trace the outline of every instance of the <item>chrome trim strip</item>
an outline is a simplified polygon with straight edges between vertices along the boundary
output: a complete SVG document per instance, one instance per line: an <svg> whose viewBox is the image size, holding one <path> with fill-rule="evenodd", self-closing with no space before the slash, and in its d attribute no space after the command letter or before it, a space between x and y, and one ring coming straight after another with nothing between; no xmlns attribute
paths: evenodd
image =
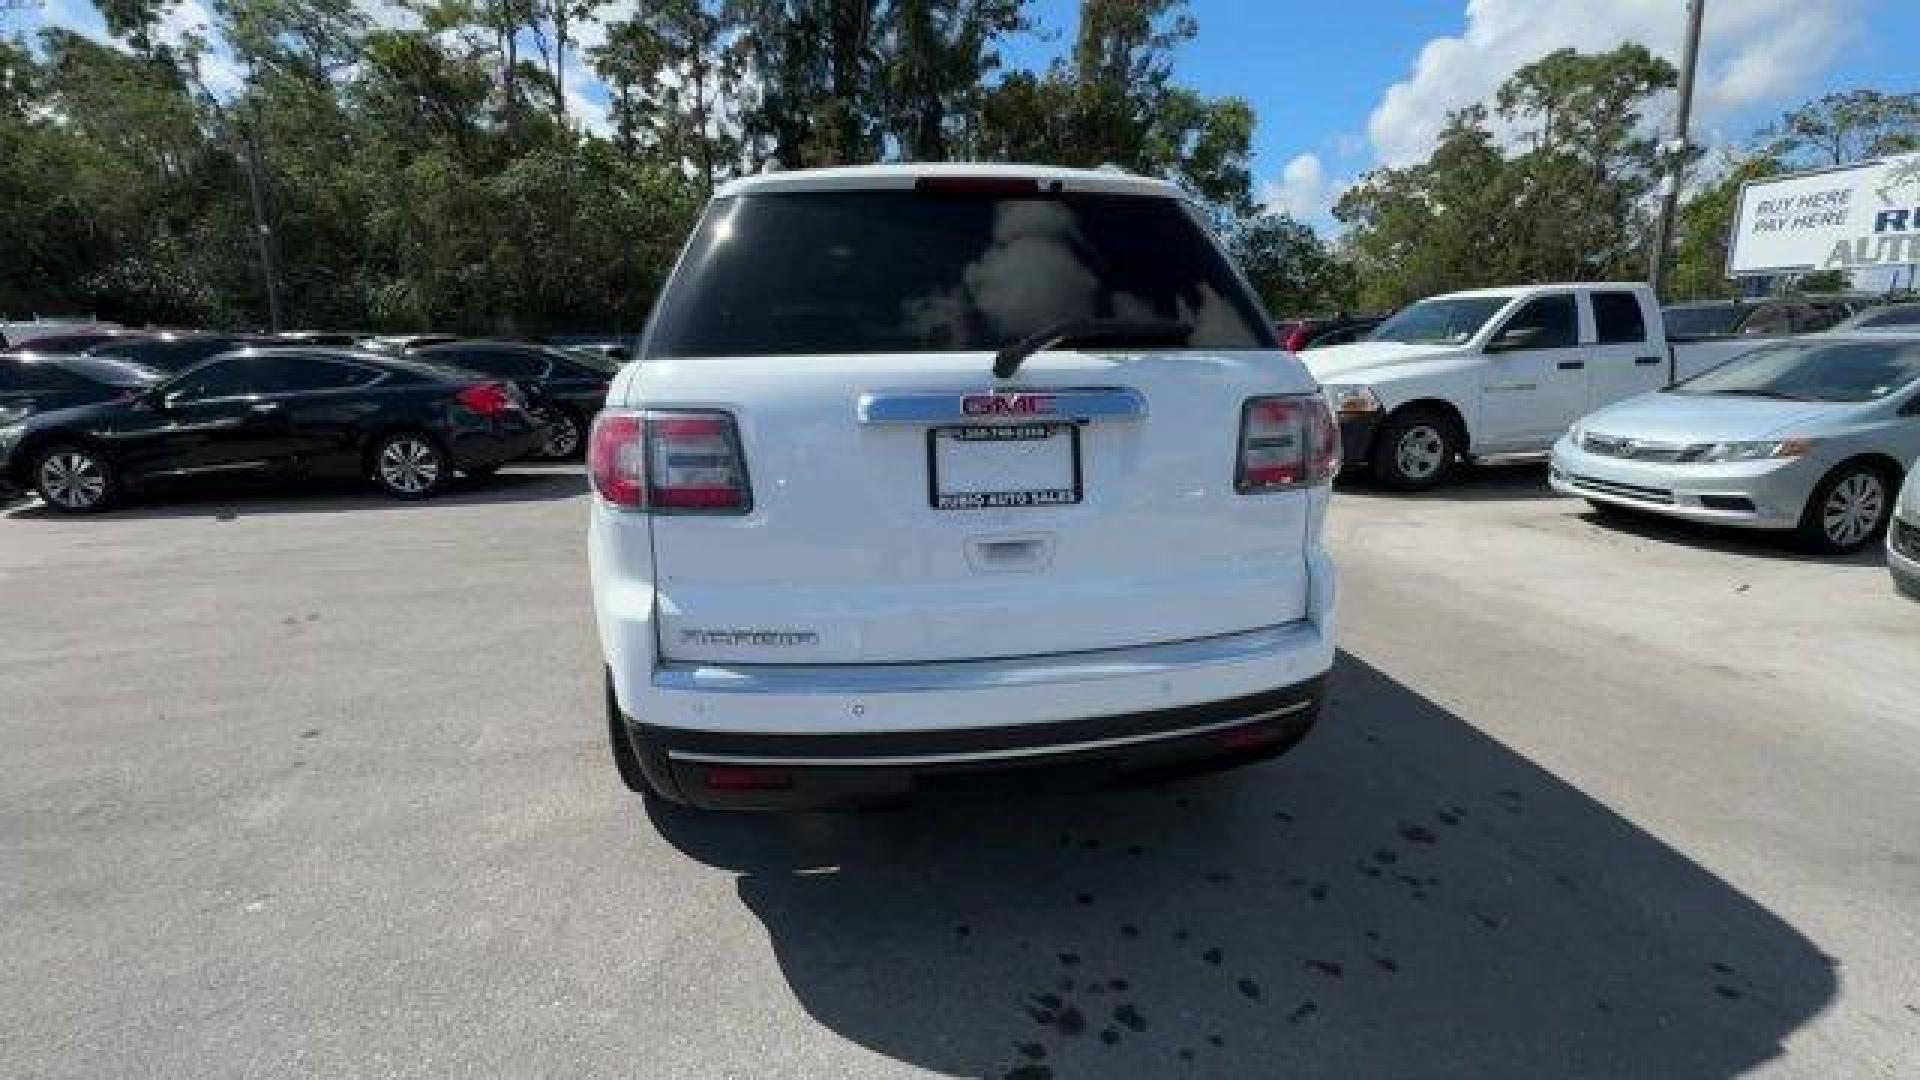
<svg viewBox="0 0 1920 1080"><path fill-rule="evenodd" d="M1163 644L1017 658L875 665L735 664L662 661L653 673L652 684L658 689L707 693L785 694L867 694L897 692L978 690L1095 680L1123 676L1146 676L1191 668L1254 661L1279 652L1309 647L1319 639L1313 623L1304 620L1240 633Z"/></svg>
<svg viewBox="0 0 1920 1080"><path fill-rule="evenodd" d="M910 392L890 393L862 393L858 403L858 421L864 425L898 425L927 426L950 423L977 423L1004 420L1039 422L1051 420L1086 422L1144 419L1148 412L1146 400L1137 390L1121 387L1087 388L1005 387L945 393ZM1044 412L1008 414L976 414L964 412L963 400L980 396L1019 397L1042 397L1051 399L1052 409Z"/></svg>
<svg viewBox="0 0 1920 1080"><path fill-rule="evenodd" d="M1314 702L1307 700L1244 717L1169 730L1105 739L1000 750L928 755L868 757L794 757L712 754L669 751L669 757L677 761L705 764L808 767L813 766L913 766L1023 759L1129 746L1202 734L1243 726L1298 713L1311 707Z"/></svg>

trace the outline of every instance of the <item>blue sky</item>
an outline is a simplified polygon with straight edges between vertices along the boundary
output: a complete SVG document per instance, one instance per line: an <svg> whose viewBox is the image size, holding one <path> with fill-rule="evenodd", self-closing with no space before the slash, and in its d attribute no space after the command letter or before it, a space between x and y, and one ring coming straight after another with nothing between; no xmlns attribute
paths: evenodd
<svg viewBox="0 0 1920 1080"><path fill-rule="evenodd" d="M1327 211L1338 192L1368 168L1422 157L1447 110L1487 98L1510 71L1556 47L1571 46L1592 52L1634 39L1676 60L1684 23L1684 0L1189 0L1200 34L1177 55L1178 77L1205 94L1245 96L1257 110L1255 177L1265 199L1328 232L1335 227ZM1713 145L1741 141L1789 107L1828 90L1868 87L1889 91L1920 91L1920 67L1914 56L1916 0L1709 0L1695 138ZM1030 0L1040 34L1010 42L1004 51L1009 63L1038 67L1071 45L1078 0ZM89 0L37 0L0 9L0 32L31 33L43 24L65 25L98 35L101 21ZM591 127L603 119L605 96L582 67L568 74L577 115ZM207 0L174 0L166 16L175 30L209 22ZM610 0L600 18L614 20L643 0ZM208 81L238 78L213 58ZM1655 106L1653 120L1670 123L1671 101ZM369 0L370 9L394 10L379 0Z"/></svg>

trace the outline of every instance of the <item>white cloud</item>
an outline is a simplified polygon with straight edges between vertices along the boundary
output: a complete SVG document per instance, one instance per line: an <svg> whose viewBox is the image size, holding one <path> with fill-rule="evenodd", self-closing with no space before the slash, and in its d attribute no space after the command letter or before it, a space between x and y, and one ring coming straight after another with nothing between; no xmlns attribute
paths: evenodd
<svg viewBox="0 0 1920 1080"><path fill-rule="evenodd" d="M1323 163L1317 154L1309 152L1296 155L1286 163L1279 178L1265 183L1260 194L1260 201L1268 207L1304 222L1314 222L1327 216L1331 208L1332 198Z"/></svg>
<svg viewBox="0 0 1920 1080"><path fill-rule="evenodd" d="M213 14L202 0L176 0L163 13L154 37L159 42L181 49L194 42L202 46L198 58L198 72L201 82L216 98L227 99L237 95L245 86L245 72L218 33Z"/></svg>
<svg viewBox="0 0 1920 1080"><path fill-rule="evenodd" d="M1389 87L1367 121L1376 160L1396 166L1422 158L1430 149L1449 111L1489 99L1500 83L1515 70L1555 48L1572 47L1592 53L1633 39L1677 63L1685 28L1684 5L1677 0L1469 0L1464 34L1431 39L1422 49L1410 77ZM1707 7L1696 96L1696 119L1707 123L1793 93L1819 73L1861 21L1858 0L1735 0Z"/></svg>

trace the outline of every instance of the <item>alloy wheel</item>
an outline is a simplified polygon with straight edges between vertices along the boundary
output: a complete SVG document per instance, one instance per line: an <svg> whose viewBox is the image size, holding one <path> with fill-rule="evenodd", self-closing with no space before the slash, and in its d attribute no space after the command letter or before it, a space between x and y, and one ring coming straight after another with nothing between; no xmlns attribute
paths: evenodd
<svg viewBox="0 0 1920 1080"><path fill-rule="evenodd" d="M76 450L62 450L50 455L42 461L39 472L41 491L48 499L64 509L87 510L99 504L107 492L107 476L104 466L89 454Z"/></svg>
<svg viewBox="0 0 1920 1080"><path fill-rule="evenodd" d="M382 480L393 490L407 494L419 494L432 488L439 480L442 468L440 457L436 449L422 439L407 437L390 440L383 448L378 459L378 467Z"/></svg>
<svg viewBox="0 0 1920 1080"><path fill-rule="evenodd" d="M556 412L542 448L543 456L555 459L562 459L570 457L579 450L581 442L581 433L577 422L568 412Z"/></svg>
<svg viewBox="0 0 1920 1080"><path fill-rule="evenodd" d="M1429 479L1444 466L1446 457L1446 443L1440 432L1431 426L1422 424L1407 428L1402 434L1395 448L1395 461L1401 473L1409 479L1419 481Z"/></svg>
<svg viewBox="0 0 1920 1080"><path fill-rule="evenodd" d="M1865 541L1878 526L1886 504L1885 484L1875 472L1860 472L1845 478L1831 490L1821 510L1822 528L1828 540L1837 547L1852 547Z"/></svg>

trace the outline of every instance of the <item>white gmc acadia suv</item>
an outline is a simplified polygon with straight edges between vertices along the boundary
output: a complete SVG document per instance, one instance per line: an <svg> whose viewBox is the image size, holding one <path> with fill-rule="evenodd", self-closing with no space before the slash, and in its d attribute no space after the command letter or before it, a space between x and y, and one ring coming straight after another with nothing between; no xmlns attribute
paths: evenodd
<svg viewBox="0 0 1920 1080"><path fill-rule="evenodd" d="M629 787L692 805L782 807L864 804L982 785L1125 780L1234 765L1288 750L1312 725L1334 653L1334 573L1320 539L1339 451L1338 431L1311 376L1277 344L1266 316L1181 192L1164 182L1112 173L1002 166L888 166L774 174L732 182L714 196L666 287L635 361L619 374L590 436L590 561L614 759Z"/></svg>

